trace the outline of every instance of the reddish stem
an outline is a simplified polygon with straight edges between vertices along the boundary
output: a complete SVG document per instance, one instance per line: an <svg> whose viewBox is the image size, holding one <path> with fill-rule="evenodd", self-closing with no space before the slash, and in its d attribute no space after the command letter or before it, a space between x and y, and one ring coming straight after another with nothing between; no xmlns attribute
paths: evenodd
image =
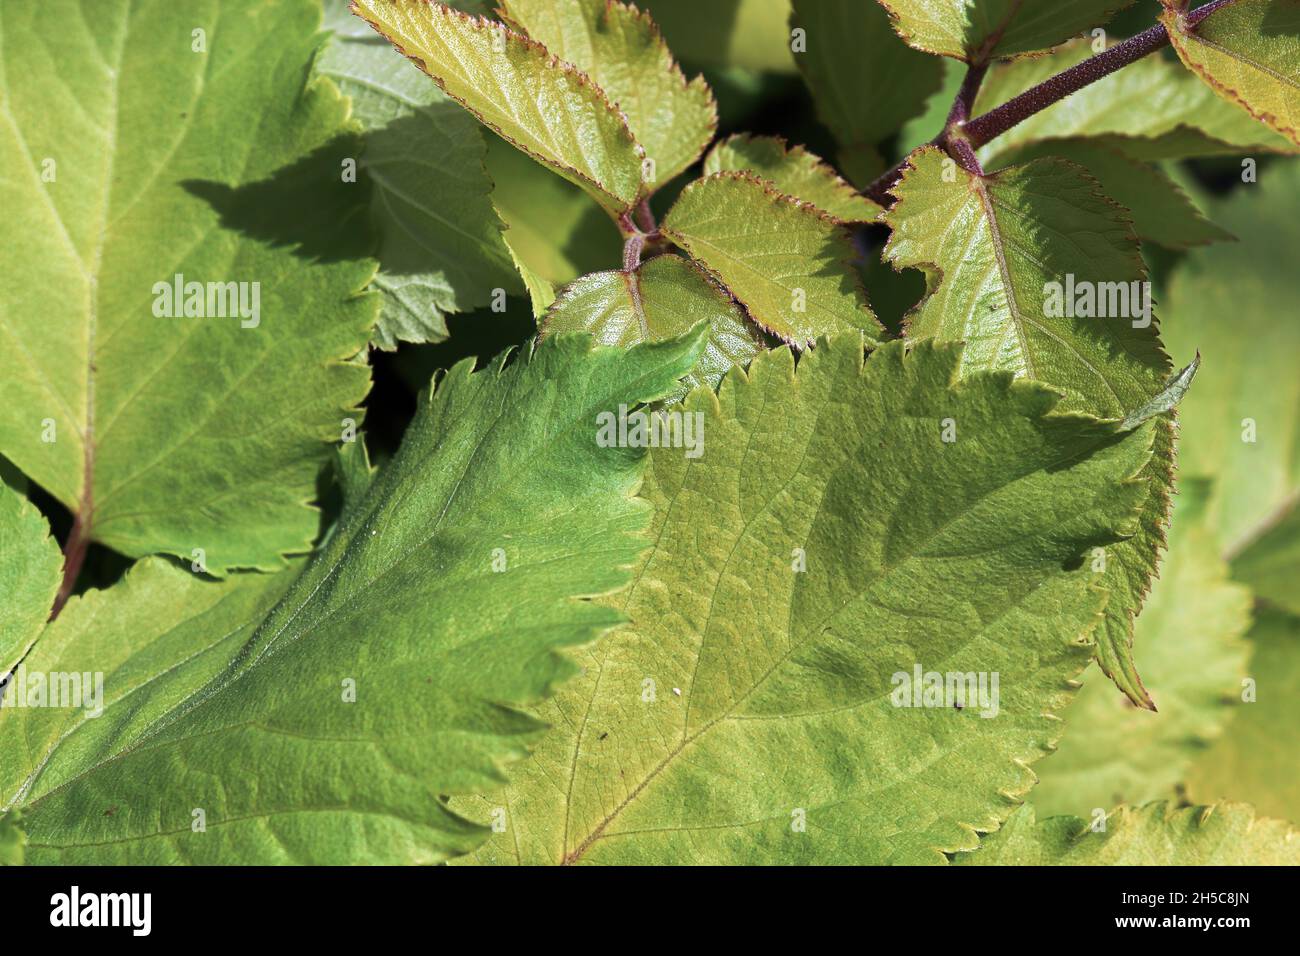
<svg viewBox="0 0 1300 956"><path fill-rule="evenodd" d="M986 66L971 66L955 100L944 131L929 143L946 149L968 170L975 172L980 168L974 151L1035 114L1083 88L1169 44L1170 38L1163 22L1049 79L975 119L968 119ZM886 208L895 201L890 191L901 178L908 162L906 158L870 184L864 191L865 195ZM1182 23L1192 30L1211 14L1237 0L1214 0L1182 16Z"/></svg>
<svg viewBox="0 0 1300 956"><path fill-rule="evenodd" d="M90 541L90 509L85 502L79 510L64 546L64 566L62 580L50 613L49 620L54 620L59 614L71 595L84 562Z"/></svg>
<svg viewBox="0 0 1300 956"><path fill-rule="evenodd" d="M1033 115L1091 84L1167 45L1170 41L1164 24L1157 24L1151 28L1054 76L996 108L966 123L964 130L973 148L978 148Z"/></svg>

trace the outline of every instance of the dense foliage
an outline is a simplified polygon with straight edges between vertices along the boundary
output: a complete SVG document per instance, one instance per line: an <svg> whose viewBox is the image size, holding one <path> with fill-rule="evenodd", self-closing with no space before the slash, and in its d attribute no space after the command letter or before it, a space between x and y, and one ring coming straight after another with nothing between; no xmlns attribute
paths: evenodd
<svg viewBox="0 0 1300 956"><path fill-rule="evenodd" d="M1289 319L1300 209L1300 0L871 0L737 0L716 17L683 0L508 0L501 3L345 0L49 1L0 11L0 191L8 239L0 276L0 675L0 863L1300 863L1300 640L1300 327Z"/></svg>

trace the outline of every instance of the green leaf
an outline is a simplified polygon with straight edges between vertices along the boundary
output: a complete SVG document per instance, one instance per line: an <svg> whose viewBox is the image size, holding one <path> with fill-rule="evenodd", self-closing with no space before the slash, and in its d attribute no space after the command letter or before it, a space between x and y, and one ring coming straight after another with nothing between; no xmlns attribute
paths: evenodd
<svg viewBox="0 0 1300 956"><path fill-rule="evenodd" d="M1261 167L1260 182L1240 186L1229 198L1209 206L1211 217L1240 237L1239 242L1189 253L1171 277L1165 298L1169 320L1161 327L1174 355L1183 361L1198 351L1206 357L1196 385L1180 410L1180 473L1213 479L1219 491L1211 503L1210 521L1229 555L1238 555L1292 507L1300 494L1300 380L1295 373L1295 356L1300 353L1300 324L1285 319L1286 304L1300 300L1300 278L1294 268L1293 250L1300 241L1300 169L1287 162Z"/></svg>
<svg viewBox="0 0 1300 956"><path fill-rule="evenodd" d="M620 618L614 610L585 599L622 587L646 542L647 504L633 498L642 470L641 452L594 442L599 412L661 397L694 365L703 342L698 334L669 343L594 352L587 336L558 336L507 366L471 375L472 360L457 364L421 403L399 452L346 508L331 536L302 575L236 576L215 584L156 558L137 564L120 585L73 600L27 657L25 674L103 672L103 713L92 719L83 707L6 708L0 712L0 735L13 743L0 750L0 809L22 813L28 863L429 863L472 850L488 832L448 810L443 797L498 787L543 728L515 706L539 701L576 670L562 650L590 641ZM193 829L195 808L204 810L206 830Z"/></svg>
<svg viewBox="0 0 1300 956"><path fill-rule="evenodd" d="M495 22L465 14L439 3L410 0L354 0L353 9L427 73L444 91L494 131L544 165L588 191L604 207L615 213L630 208L643 194L642 171L643 149L634 139L620 112L585 74L551 56L545 47Z"/></svg>
<svg viewBox="0 0 1300 956"><path fill-rule="evenodd" d="M126 554L205 552L208 569L281 567L283 553L306 551L317 531L318 516L309 506L319 468L369 384L362 356L379 302L355 294L373 274L356 186L340 183L339 151L356 150L344 131L347 105L327 79L307 80L318 43L319 8L308 0L233 3L196 10L170 5L148 10L121 0L86 5L56 0L38 5L6 5L0 27L4 114L0 122L0 201L6 220L27 237L0 265L0 362L6 370L0 453L87 522L93 539ZM185 300L171 302L175 279L212 285L198 300L227 317L185 315ZM245 283L240 314L229 282ZM204 51L192 50L198 29L205 31ZM274 232L289 222L304 235Z"/></svg>
<svg viewBox="0 0 1300 956"><path fill-rule="evenodd" d="M1163 391L1170 366L1157 335L1145 287L1146 274L1130 223L1078 166L1049 157L982 177L961 170L936 147L917 151L894 192L900 200L884 218L893 231L885 252L894 265L921 268L929 274L931 291L911 319L909 335L967 342L962 371L1001 369L1049 384L1065 394L1064 408L1121 420ZM1173 468L1173 425L1166 417L1159 423L1142 532L1133 540L1111 549L1104 580L1112 594L1095 648L1097 661L1136 704L1154 707L1131 660L1132 624L1154 574L1167 520ZM1105 298L1108 317L1079 317L1075 290L1092 289L1097 311Z"/></svg>
<svg viewBox="0 0 1300 956"><path fill-rule="evenodd" d="M447 338L445 315L487 306L496 288L518 293L520 284L501 234L504 228L491 203L492 184L484 168L485 148L478 124L349 11L345 0L326 0L327 26L336 34L315 65L318 72L332 78L352 101L353 115L365 132L365 149L358 161L372 188L371 215L380 237L380 271L370 286L381 293L383 304L372 342L382 349L394 349L399 341L438 342Z"/></svg>
<svg viewBox="0 0 1300 956"><path fill-rule="evenodd" d="M1063 715L1066 729L1059 750L1036 767L1041 779L1030 797L1039 815L1070 814L1088 818L1096 808L1171 797L1192 763L1232 717L1227 701L1239 691L1250 649L1243 637L1250 623L1251 593L1230 581L1214 535L1206 525L1207 485L1184 481L1172 521L1168 554L1135 629L1134 658L1161 707L1159 714L1137 708L1098 675L1088 681Z"/></svg>
<svg viewBox="0 0 1300 956"><path fill-rule="evenodd" d="M584 191L549 172L499 138L492 135L488 140L487 168L496 185L492 201L508 226L506 241L517 261L539 278L555 285L563 285L586 273L621 266L623 241L618 228L605 211Z"/></svg>
<svg viewBox="0 0 1300 956"><path fill-rule="evenodd" d="M1254 701L1243 701L1244 688L1239 686L1234 697L1236 714L1225 733L1201 755L1187 776L1187 792L1196 800L1227 798L1252 802L1260 812L1290 820L1300 819L1300 744L1294 731L1300 724L1300 619L1272 608L1261 608L1248 638L1254 649L1249 671L1254 683Z"/></svg>
<svg viewBox="0 0 1300 956"><path fill-rule="evenodd" d="M1054 817L1036 823L1034 809L1028 805L1016 811L1001 830L985 838L983 846L976 852L959 854L954 861L960 864L1034 866L1054 865L1119 866L1271 866L1300 864L1300 834L1283 821L1257 818L1252 807L1236 803L1178 808L1165 803L1153 803L1138 808L1118 807L1106 818L1104 831L1094 832L1090 821L1071 817Z"/></svg>
<svg viewBox="0 0 1300 956"><path fill-rule="evenodd" d="M1240 108L1300 146L1300 0L1235 0L1216 9L1193 27L1171 9L1161 15L1175 50L1186 65L1220 96Z"/></svg>
<svg viewBox="0 0 1300 956"><path fill-rule="evenodd" d="M880 0L889 11L899 35L909 44L917 49L980 64L999 58L1047 50L1094 26L1105 23L1117 11L1129 5L1133 0L952 0Z"/></svg>
<svg viewBox="0 0 1300 956"><path fill-rule="evenodd" d="M1085 137L1096 138L1136 159L1153 160L1222 154L1296 151L1293 144L1218 97L1177 63L1158 56L1151 56L1131 64L1074 93L1015 126L978 151L986 165L1016 146L1048 140ZM1075 41L1044 57L1018 61L993 68L982 86L973 112L980 115L1094 54L1090 43Z"/></svg>
<svg viewBox="0 0 1300 956"><path fill-rule="evenodd" d="M855 255L850 235L841 224L813 206L793 200L749 173L722 172L687 185L661 224L661 232L716 275L762 327L800 348L811 345L816 337L840 331L862 330L874 341L881 333L850 264Z"/></svg>
<svg viewBox="0 0 1300 956"><path fill-rule="evenodd" d="M705 176L724 171L748 172L767 181L779 192L793 199L809 203L841 222L873 222L882 210L880 206L858 192L817 156L800 146L789 147L780 137L759 137L746 134L737 134L717 144L705 159L704 170Z"/></svg>
<svg viewBox="0 0 1300 956"><path fill-rule="evenodd" d="M698 0L641 0L636 5L653 14L672 50L682 59L706 66L792 74L795 70L790 51L790 37L787 24L790 12L789 0L709 0L706 16Z"/></svg>
<svg viewBox="0 0 1300 956"><path fill-rule="evenodd" d="M1300 580L1300 511L1294 504L1269 526L1241 553L1233 558L1232 567L1234 576L1249 586L1259 598L1295 614L1300 614L1300 595L1295 584Z"/></svg>
<svg viewBox="0 0 1300 956"><path fill-rule="evenodd" d="M517 270L523 280L528 293L534 319L541 319L554 301L556 294L553 284L538 274L516 253L512 244L507 242Z"/></svg>
<svg viewBox="0 0 1300 956"><path fill-rule="evenodd" d="M993 829L1034 779L1028 766L1055 741L1059 711L1088 655L1079 642L1096 623L1102 600L1086 570L1067 570L1086 549L1131 530L1144 491L1128 479L1147 459L1150 426L1121 438L1089 418L1049 414L1057 399L1039 386L988 373L954 386L959 347L886 343L863 366L860 336L823 341L795 367L789 348L765 353L725 379L718 396L700 389L686 399L685 410L703 416L704 455L687 459L679 448L654 450L643 493L655 506L651 551L638 563L633 585L615 598L632 623L584 655L584 675L536 713L554 728L505 793L453 804L480 818L507 806L507 827L478 853L477 862L703 863L824 863L943 862L941 851L975 846L974 830ZM915 668L943 672L998 672L1000 685L997 717L982 719L975 703L902 710L890 702L900 675ZM942 441L948 420L956 424L955 442Z"/></svg>
<svg viewBox="0 0 1300 956"><path fill-rule="evenodd" d="M683 379L683 385L672 397L679 398L690 389L705 383L714 389L732 367L744 367L764 346L734 301L694 264L670 254L654 257L630 272L620 270L592 274L579 279L561 292L542 323L542 336L567 331L589 331L599 344L624 347L642 342L660 341L681 336L702 320L708 324L707 346L695 370Z"/></svg>
<svg viewBox="0 0 1300 956"><path fill-rule="evenodd" d="M885 254L897 266L924 268L931 276L931 293L912 320L910 334L967 342L962 367L972 369L998 368L1046 382L1066 393L1066 407L1117 419L1156 393L1169 366L1152 323L1142 328L1141 305L1129 284L1144 282L1145 272L1129 222L1076 165L1054 159L1042 159L980 178L955 166L940 149L929 147L915 153L894 193L900 200L884 218L893 231ZM1088 283L1124 283L1123 299L1115 302L1126 315L1107 317L1052 317L1054 282L1065 299L1067 275L1080 290Z"/></svg>
<svg viewBox="0 0 1300 956"><path fill-rule="evenodd" d="M1133 227L1139 239L1177 250L1232 239L1231 234L1207 220L1190 198L1165 172L1154 166L1131 158L1116 148L1111 141L1082 139L1050 140L1030 144L999 155L997 165L1020 165L1037 158L1057 156L1079 164L1098 180L1105 195L1124 206L1133 220Z"/></svg>
<svg viewBox="0 0 1300 956"><path fill-rule="evenodd" d="M26 837L21 827L20 814L15 813L0 816L0 866L12 866L21 865L24 861L24 852Z"/></svg>
<svg viewBox="0 0 1300 956"><path fill-rule="evenodd" d="M820 120L847 150L871 147L897 132L906 122L921 113L928 97L939 89L944 73L944 61L916 51L899 41L882 6L858 0L795 0L791 27L804 30L806 48L794 58L812 94ZM931 127L929 136L939 129L938 125Z"/></svg>
<svg viewBox="0 0 1300 956"><path fill-rule="evenodd" d="M27 499L0 482L0 599L3 603L3 612L0 616L0 679L4 676L28 649L49 616L60 582L62 561L58 545L50 535L45 519Z"/></svg>
<svg viewBox="0 0 1300 956"><path fill-rule="evenodd" d="M656 168L650 187L670 181L697 160L717 132L717 106L702 76L687 81L649 14L616 0L503 0L503 15L556 56L574 65L588 75L622 113L631 132Z"/></svg>

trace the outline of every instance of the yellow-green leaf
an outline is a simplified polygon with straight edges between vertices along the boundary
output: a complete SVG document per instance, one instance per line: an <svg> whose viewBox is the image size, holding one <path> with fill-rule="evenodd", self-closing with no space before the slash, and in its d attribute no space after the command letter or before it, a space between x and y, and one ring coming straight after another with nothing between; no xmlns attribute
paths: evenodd
<svg viewBox="0 0 1300 956"><path fill-rule="evenodd" d="M1090 672L1079 694L1062 715L1066 727L1059 749L1036 767L1041 780L1029 797L1041 817L1070 814L1088 818L1096 808L1172 797L1192 763L1233 718L1229 701L1239 692L1250 649L1243 637L1250 624L1251 595L1243 586L1231 582L1214 533L1206 526L1207 483L1183 481L1180 487L1170 533L1170 544L1161 571L1135 627L1134 658L1160 709L1158 713L1135 707L1096 672Z"/></svg>
<svg viewBox="0 0 1300 956"><path fill-rule="evenodd" d="M628 346L643 342L678 338L702 320L709 325L707 345L694 371L685 378L674 398L703 383L715 388L730 368L746 366L763 345L735 302L694 264L671 254L657 256L630 272L621 270L589 274L566 287L552 305L542 325L542 336L565 331L589 331L599 344Z"/></svg>
<svg viewBox="0 0 1300 956"><path fill-rule="evenodd" d="M863 363L860 335L821 341L796 364L788 347L758 355L747 374L730 372L717 395L701 388L687 398L682 411L701 417L704 455L688 459L680 448L654 449L642 493L655 507L650 550L637 565L629 588L610 599L630 621L583 656L584 674L537 714L553 728L508 791L452 805L481 820L503 807L505 827L474 858L476 862L583 863L944 863L943 852L976 846L975 831L995 828L1035 780L1029 766L1053 745L1062 726L1056 717L1087 657L1086 639L1105 599L1078 560L1089 548L1131 531L1144 490L1130 478L1148 457L1150 425L1122 437L1090 418L1052 414L1057 398L1038 385L991 372L956 382L960 346L884 344ZM963 684L962 696L919 695L930 676L904 690L918 671Z"/></svg>
<svg viewBox="0 0 1300 956"><path fill-rule="evenodd" d="M959 854L953 862L967 865L1208 866L1248 865L1253 866L1300 865L1300 833L1284 821L1258 818L1251 806L1231 803L1180 808L1164 803L1154 803L1139 807L1119 807L1099 822L1064 816L1037 821L1032 806L1020 808L999 831L986 837L978 851Z"/></svg>
<svg viewBox="0 0 1300 956"><path fill-rule="evenodd" d="M930 292L910 320L909 335L967 342L963 370L1002 369L1052 385L1065 393L1065 407L1119 420L1144 407L1163 391L1171 367L1156 333L1149 286L1133 229L1122 210L1099 192L1095 181L1076 165L1049 157L982 177L960 169L938 149L929 146L915 153L894 193L900 199L884 219L894 229L885 252L895 265L920 268L930 276ZM1132 622L1143 601L1163 546L1173 474L1173 425L1164 415L1157 426L1156 452L1151 465L1150 497L1139 536L1110 550L1103 579L1112 592L1095 650L1100 665L1136 704L1153 706L1131 659Z"/></svg>
<svg viewBox="0 0 1300 956"><path fill-rule="evenodd" d="M653 176L645 176L650 187L669 181L697 160L713 137L717 126L717 108L710 90L701 75L688 82L649 14L619 0L504 0L502 14L555 55L586 73L625 116L629 129L654 166Z"/></svg>
<svg viewBox="0 0 1300 956"><path fill-rule="evenodd" d="M1129 5L1134 0L880 0L890 12L899 35L916 49L981 64L999 58L1045 50L1108 20L1117 11Z"/></svg>
<svg viewBox="0 0 1300 956"><path fill-rule="evenodd" d="M849 262L855 257L851 239L844 226L813 206L790 198L750 173L722 172L688 185L662 223L662 231L720 279L759 325L800 348L810 345L816 337L840 331L861 330L876 340L881 333Z"/></svg>
<svg viewBox="0 0 1300 956"><path fill-rule="evenodd" d="M0 680L4 677L35 640L50 613L60 581L61 560L58 545L50 535L48 525L35 506L5 483L0 482L0 597L4 610L0 615Z"/></svg>
<svg viewBox="0 0 1300 956"><path fill-rule="evenodd" d="M1192 26L1185 17L1168 9L1160 16L1181 59L1221 97L1240 106L1254 117L1300 146L1300 0L1232 0Z"/></svg>
<svg viewBox="0 0 1300 956"><path fill-rule="evenodd" d="M480 121L538 161L587 190L608 209L619 212L632 206L642 194L642 162L644 155L620 113L586 74L552 56L544 46L501 25L428 0L354 0L354 10L424 70L446 93L478 117Z"/></svg>
<svg viewBox="0 0 1300 956"><path fill-rule="evenodd" d="M749 172L769 182L780 192L794 199L808 202L842 222L869 222L875 220L881 211L880 206L861 194L818 157L801 146L790 147L780 137L765 137L737 134L717 144L705 158L704 175L725 171Z"/></svg>
<svg viewBox="0 0 1300 956"><path fill-rule="evenodd" d="M1189 797L1197 801L1227 799L1249 801L1264 813L1295 821L1300 818L1300 713L1300 618L1272 608L1261 608L1248 637L1254 651L1248 670L1250 682L1239 684L1232 697L1234 716L1225 733L1199 756L1186 778Z"/></svg>

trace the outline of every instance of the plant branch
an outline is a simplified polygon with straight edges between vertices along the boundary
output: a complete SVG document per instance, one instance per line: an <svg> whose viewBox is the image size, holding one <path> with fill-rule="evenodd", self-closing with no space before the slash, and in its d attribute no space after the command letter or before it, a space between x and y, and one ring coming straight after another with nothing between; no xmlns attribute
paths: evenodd
<svg viewBox="0 0 1300 956"><path fill-rule="evenodd" d="M1053 77L965 124L964 130L972 146L978 148L1035 114L1083 88L1169 44L1170 40L1164 24L1159 23L1151 28Z"/></svg>
<svg viewBox="0 0 1300 956"><path fill-rule="evenodd" d="M986 66L970 67L951 109L944 131L928 144L948 150L966 170L979 172L975 151L1019 123L1077 91L1168 45L1171 39L1164 24L1158 23L1149 29L1052 77L992 110L973 119L968 118ZM865 195L888 209L895 199L889 192L901 178L908 162L906 158L870 184L864 191ZM1236 0L1214 0L1180 17L1182 24L1192 30L1209 15Z"/></svg>

